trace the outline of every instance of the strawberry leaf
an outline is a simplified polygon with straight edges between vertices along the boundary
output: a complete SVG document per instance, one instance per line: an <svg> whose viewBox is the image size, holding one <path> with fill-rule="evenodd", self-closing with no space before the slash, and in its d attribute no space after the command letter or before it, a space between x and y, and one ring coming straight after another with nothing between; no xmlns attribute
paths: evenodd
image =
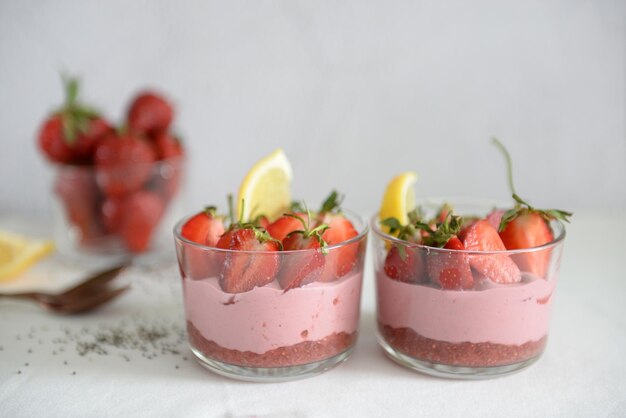
<svg viewBox="0 0 626 418"><path fill-rule="evenodd" d="M339 194L337 191L333 190L329 196L324 201L320 210L320 213L338 213L342 211L340 206L345 196Z"/></svg>
<svg viewBox="0 0 626 418"><path fill-rule="evenodd" d="M403 226L398 219L394 217L384 219L381 223L381 224L388 227L391 234L394 234L399 231L403 228Z"/></svg>
<svg viewBox="0 0 626 418"><path fill-rule="evenodd" d="M463 217L454 215L450 211L444 221L440 223L434 231L429 229L429 234L423 238L423 244L428 246L437 247L444 247L452 237L457 236L460 232L463 222Z"/></svg>

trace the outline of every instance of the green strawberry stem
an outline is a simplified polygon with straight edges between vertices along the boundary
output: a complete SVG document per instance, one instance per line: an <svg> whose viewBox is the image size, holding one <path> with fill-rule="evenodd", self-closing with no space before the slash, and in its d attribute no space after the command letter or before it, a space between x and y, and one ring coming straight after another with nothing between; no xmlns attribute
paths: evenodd
<svg viewBox="0 0 626 418"><path fill-rule="evenodd" d="M227 197L229 210L228 211L228 215L230 222L229 231L237 228L254 230L255 238L261 243L272 241L278 244L280 249L282 250L282 243L278 240L272 237L265 229L260 227L253 222L244 222L243 215L245 208L245 199L242 199L241 204L241 211L239 215L239 219L235 221L234 200L232 194L228 194Z"/></svg>
<svg viewBox="0 0 626 418"><path fill-rule="evenodd" d="M504 145L495 137L492 137L492 142L499 150L503 155L505 159L506 163L507 171L507 178L510 190L513 195L517 194L516 193L513 181L512 166L512 160L508 151Z"/></svg>
<svg viewBox="0 0 626 418"><path fill-rule="evenodd" d="M236 223L234 215L234 208L233 197L232 193L227 195L228 207L228 216L231 223L231 225Z"/></svg>
<svg viewBox="0 0 626 418"><path fill-rule="evenodd" d="M62 82L63 82L66 95L66 100L65 104L66 108L73 108L76 104L77 99L79 90L79 83L77 79L73 77L69 77L66 75L62 75Z"/></svg>
<svg viewBox="0 0 626 418"><path fill-rule="evenodd" d="M496 138L492 136L492 143L500 150L504 157L506 162L509 187L512 194L512 198L516 203L514 208L506 211L502 217L498 230L501 231L505 229L507 225L518 217L525 214L532 213L536 213L543 217L546 222L556 219L569 223L569 217L573 216L573 213L557 209L537 209L533 207L519 196L516 192L514 187L512 171L512 161L510 155L504 145Z"/></svg>
<svg viewBox="0 0 626 418"><path fill-rule="evenodd" d="M305 208L307 215L307 222L300 215L293 213L285 213L284 216L288 216L298 220L303 226L303 230L297 230L290 233L287 235L298 233L302 234L306 238L312 237L316 239L320 245L321 250L322 254L327 255L328 251L326 247L328 246L327 242L323 239L322 235L330 226L327 224L323 223L319 225L312 229L310 229L310 220L312 216L310 211L304 202L303 202L301 207Z"/></svg>
<svg viewBox="0 0 626 418"><path fill-rule="evenodd" d="M89 122L98 116L98 112L88 107L83 105L78 102L79 86L79 80L76 78L63 75L61 76L65 92L65 102L62 108L56 112L61 115L63 126L63 133L65 141L70 145L74 145L79 133L85 133L89 128Z"/></svg>

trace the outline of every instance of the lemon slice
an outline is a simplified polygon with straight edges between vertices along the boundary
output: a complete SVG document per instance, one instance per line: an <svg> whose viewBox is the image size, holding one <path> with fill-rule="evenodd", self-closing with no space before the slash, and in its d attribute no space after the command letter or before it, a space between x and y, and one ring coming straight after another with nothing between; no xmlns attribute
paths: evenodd
<svg viewBox="0 0 626 418"><path fill-rule="evenodd" d="M27 238L16 234L0 231L0 281L7 281L17 276L37 261L51 252L54 247L52 242L47 240L36 240Z"/></svg>
<svg viewBox="0 0 626 418"><path fill-rule="evenodd" d="M237 214L241 216L244 221L250 220L259 215L265 215L271 220L275 219L287 210L291 203L291 187L292 171L291 166L282 149L279 148L269 155L259 161L249 170L240 187L237 205ZM242 200L245 201L242 214Z"/></svg>
<svg viewBox="0 0 626 418"><path fill-rule="evenodd" d="M384 194L379 214L379 219L382 220L392 217L397 218L402 225L406 225L409 221L407 214L415 208L415 196L414 185L417 179L416 173L412 172L405 172L393 178L388 184ZM388 232L388 228L382 225L382 229Z"/></svg>

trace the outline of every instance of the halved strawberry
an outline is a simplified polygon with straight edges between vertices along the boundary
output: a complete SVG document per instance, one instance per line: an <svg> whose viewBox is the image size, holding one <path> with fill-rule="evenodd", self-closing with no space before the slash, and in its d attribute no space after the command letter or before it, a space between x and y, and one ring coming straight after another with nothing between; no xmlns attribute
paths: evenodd
<svg viewBox="0 0 626 418"><path fill-rule="evenodd" d="M521 273L518 267L515 263L508 255L502 254L476 255L473 254L468 256L470 265L480 273L491 280L498 283L516 283L521 281ZM466 250L473 251L505 251L506 247L500 238L496 229L486 220L478 220L464 230L461 237Z"/></svg>
<svg viewBox="0 0 626 418"><path fill-rule="evenodd" d="M280 245L274 240L269 240L252 226L238 225L225 233L216 244L218 248L234 250L226 254L219 282L222 290L228 293L240 293L249 291L256 287L264 286L274 281L279 265L279 256L278 252Z"/></svg>
<svg viewBox="0 0 626 418"><path fill-rule="evenodd" d="M505 212L505 210L499 209L495 209L487 215L485 219L491 224L494 228L499 229L500 224L503 216Z"/></svg>
<svg viewBox="0 0 626 418"><path fill-rule="evenodd" d="M389 251L385 260L384 266L384 270L387 276L395 280L408 283L422 283L425 271L425 265L424 258L420 249L416 247L404 246L399 246L402 244L395 244Z"/></svg>
<svg viewBox="0 0 626 418"><path fill-rule="evenodd" d="M429 278L433 283L440 284L442 288L448 290L470 289L474 286L474 281L469 262L468 256L463 253L456 253L452 251L434 251L426 255L426 261ZM464 250L465 248L463 244L457 236L452 236L443 248L453 250Z"/></svg>
<svg viewBox="0 0 626 418"><path fill-rule="evenodd" d="M267 231L271 236L277 240L282 242L288 234L292 232L297 230L302 229L302 225L300 221L295 217L291 216L292 215L302 218L305 222L309 222L307 213L299 212L288 214L282 216L270 224L266 227Z"/></svg>
<svg viewBox="0 0 626 418"><path fill-rule="evenodd" d="M278 276L278 280L282 288L286 290L303 286L317 280L323 271L327 252L325 251L326 243L322 238L322 234L328 226L323 224L312 229L309 226L302 217L293 216L300 221L302 229L294 231L287 235L282 243L283 249L287 251L298 250L306 250L295 253L285 254L283 260Z"/></svg>
<svg viewBox="0 0 626 418"><path fill-rule="evenodd" d="M181 235L189 240L206 246L215 247L225 231L223 220L221 217L216 216L216 207L207 207L205 210L195 215L184 224L181 231Z"/></svg>

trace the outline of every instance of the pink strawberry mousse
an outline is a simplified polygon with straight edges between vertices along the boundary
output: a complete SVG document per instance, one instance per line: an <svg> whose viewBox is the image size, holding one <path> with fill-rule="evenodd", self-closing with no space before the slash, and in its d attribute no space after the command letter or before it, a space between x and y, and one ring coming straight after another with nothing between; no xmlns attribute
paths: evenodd
<svg viewBox="0 0 626 418"><path fill-rule="evenodd" d="M553 294L557 279L547 281L524 272L521 283L514 284L497 284L487 280L482 280L475 291L445 290L428 286L405 283L390 279L382 272L377 275L378 319L381 326L387 326L394 329L409 328L422 337L433 340L454 343L487 343L518 346L528 342L539 341L547 335Z"/></svg>
<svg viewBox="0 0 626 418"><path fill-rule="evenodd" d="M312 283L303 287L284 291L275 281L266 286L258 287L244 293L232 294L222 291L215 277L199 280L183 279L183 285L186 319L204 339L225 349L261 354L283 347L293 346L300 343L322 340L335 334L355 335L358 328L362 272L357 272L330 283Z"/></svg>

